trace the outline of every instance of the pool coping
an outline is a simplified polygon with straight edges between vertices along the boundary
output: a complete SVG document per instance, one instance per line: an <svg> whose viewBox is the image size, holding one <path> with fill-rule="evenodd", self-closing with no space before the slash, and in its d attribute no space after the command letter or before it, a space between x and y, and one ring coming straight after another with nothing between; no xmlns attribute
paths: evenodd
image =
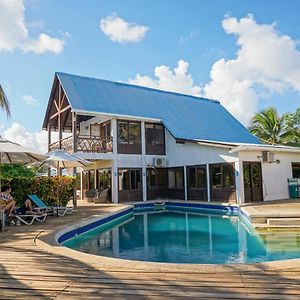
<svg viewBox="0 0 300 300"><path fill-rule="evenodd" d="M276 261L264 262L249 264L242 263L240 264L197 264L175 263L167 263L140 261L129 260L102 256L81 252L61 245L58 241L62 235L72 231L94 223L100 223L105 224L104 220L113 220L115 215L124 215L128 212L133 211L134 205L120 205L116 204L113 212L107 213L101 216L94 216L90 219L86 220L77 220L66 226L62 225L56 227L55 232L43 231L41 232L35 237L34 242L38 247L51 253L69 257L85 263L91 266L96 266L101 268L116 269L125 269L165 271L206 272L228 272L233 270L249 271L286 269L293 268L297 265L300 266L300 258ZM152 206L158 201L143 203L134 203L146 207ZM179 203L180 207L182 203L187 203L183 201L162 201L164 202ZM189 204L198 204L203 205L206 203L194 203L190 202ZM226 204L222 205L223 208ZM221 206L219 204L215 206ZM236 204L234 207L238 207Z"/></svg>

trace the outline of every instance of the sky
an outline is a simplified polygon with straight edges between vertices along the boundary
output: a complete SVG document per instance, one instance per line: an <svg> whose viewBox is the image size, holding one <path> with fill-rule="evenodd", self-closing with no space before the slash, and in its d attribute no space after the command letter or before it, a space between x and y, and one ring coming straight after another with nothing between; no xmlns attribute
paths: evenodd
<svg viewBox="0 0 300 300"><path fill-rule="evenodd" d="M300 2L296 0L283 1L275 0L251 0L247 1L221 0L122 0L0 0L0 81L10 102L12 117L8 120L4 112L0 111L0 135L42 152L46 151L47 135L41 128L55 72L58 71L141 85L219 100L219 102L247 127L253 114L271 105L276 107L280 113L291 112L300 107L300 23L299 18Z"/></svg>

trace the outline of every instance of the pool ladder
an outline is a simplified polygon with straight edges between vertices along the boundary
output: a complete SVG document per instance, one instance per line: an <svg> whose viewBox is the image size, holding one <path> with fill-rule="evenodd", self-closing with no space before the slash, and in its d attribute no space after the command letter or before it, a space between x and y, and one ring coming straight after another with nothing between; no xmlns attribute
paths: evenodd
<svg viewBox="0 0 300 300"><path fill-rule="evenodd" d="M165 210L165 202L159 201L161 202L154 202L154 209L155 211L160 210Z"/></svg>

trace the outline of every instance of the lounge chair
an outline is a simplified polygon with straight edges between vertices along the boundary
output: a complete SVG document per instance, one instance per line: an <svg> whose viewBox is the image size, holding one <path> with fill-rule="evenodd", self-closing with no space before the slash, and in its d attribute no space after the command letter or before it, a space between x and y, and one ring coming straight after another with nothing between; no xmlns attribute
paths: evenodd
<svg viewBox="0 0 300 300"><path fill-rule="evenodd" d="M34 221L43 222L45 221L47 217L47 213L45 213L40 215L34 214L13 215L15 216L13 217L18 220L22 223L26 225L32 225Z"/></svg>
<svg viewBox="0 0 300 300"><path fill-rule="evenodd" d="M28 195L28 196L32 202L33 201L37 207L35 209L40 211L43 210L47 213L58 214L59 216L63 216L67 214L71 214L73 210L73 207L59 206L47 206L42 199L41 199L36 195Z"/></svg>

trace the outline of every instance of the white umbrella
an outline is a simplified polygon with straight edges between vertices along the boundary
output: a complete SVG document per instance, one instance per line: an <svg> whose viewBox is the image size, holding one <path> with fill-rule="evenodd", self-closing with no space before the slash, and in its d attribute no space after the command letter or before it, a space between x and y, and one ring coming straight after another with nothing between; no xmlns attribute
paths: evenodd
<svg viewBox="0 0 300 300"><path fill-rule="evenodd" d="M40 165L41 166L45 164L49 166L51 166L57 169L57 175L59 178L60 172L60 168L66 168L83 167L91 164L92 163L88 161L76 156L77 155L71 154L61 149L57 149L47 153L48 158L43 161ZM58 206L59 204L58 189L57 191L57 198Z"/></svg>
<svg viewBox="0 0 300 300"><path fill-rule="evenodd" d="M77 155L71 154L63 150L58 149L47 153L47 157L44 161L43 160L41 165L45 164L54 167L58 169L61 168L83 167L91 164L91 162L76 156Z"/></svg>
<svg viewBox="0 0 300 300"><path fill-rule="evenodd" d="M45 160L48 157L44 155L34 151L28 148L24 147L19 144L5 139L1 137L0 138L0 175L1 173L1 165L2 163L7 164L24 164L37 162ZM0 177L0 191L1 189L1 175Z"/></svg>

